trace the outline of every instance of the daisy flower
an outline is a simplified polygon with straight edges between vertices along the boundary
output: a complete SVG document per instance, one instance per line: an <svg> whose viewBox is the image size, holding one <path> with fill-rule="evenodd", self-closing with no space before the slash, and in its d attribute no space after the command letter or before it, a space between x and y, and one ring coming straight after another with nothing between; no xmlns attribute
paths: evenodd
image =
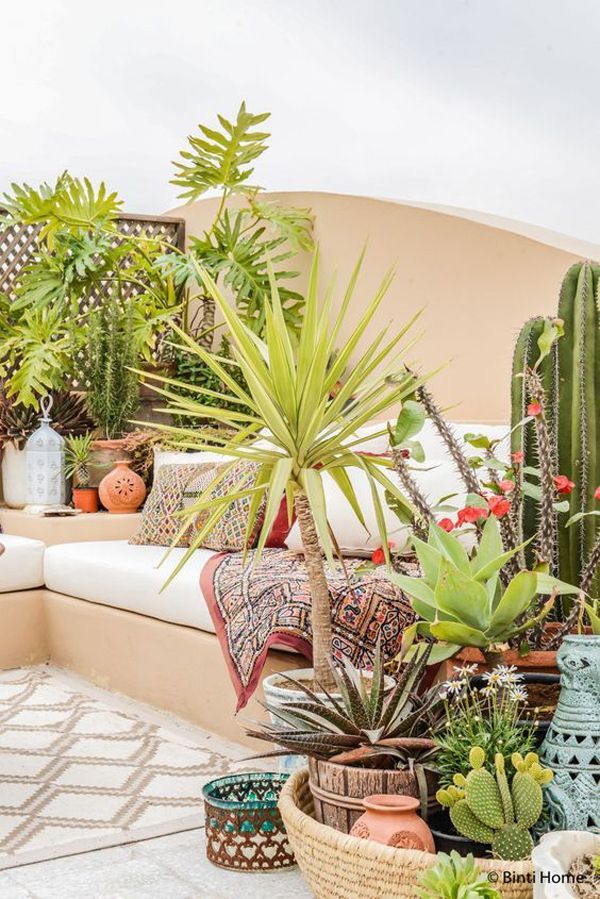
<svg viewBox="0 0 600 899"><path fill-rule="evenodd" d="M475 675L478 667L476 663L467 665L467 664L460 667L455 667L454 671L463 678Z"/></svg>
<svg viewBox="0 0 600 899"><path fill-rule="evenodd" d="M518 702L525 702L528 697L528 693L524 687L517 686L510 690L509 696L511 700Z"/></svg>

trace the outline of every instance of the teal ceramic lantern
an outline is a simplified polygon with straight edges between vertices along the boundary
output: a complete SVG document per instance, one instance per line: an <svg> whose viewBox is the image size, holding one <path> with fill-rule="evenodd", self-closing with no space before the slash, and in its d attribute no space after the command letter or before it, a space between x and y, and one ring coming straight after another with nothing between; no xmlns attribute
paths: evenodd
<svg viewBox="0 0 600 899"><path fill-rule="evenodd" d="M568 830L585 831L600 830L600 636L586 635L570 635L565 637L557 656L557 662L561 675L561 692L553 719L541 748L542 761L554 771L554 779L544 790L546 813L543 818L545 830Z"/></svg>
<svg viewBox="0 0 600 899"><path fill-rule="evenodd" d="M223 777L212 781L203 787L205 815L206 849L208 859L217 866L240 871L261 872L284 869L296 864L277 805L279 795L288 775L268 772L256 772Z"/></svg>

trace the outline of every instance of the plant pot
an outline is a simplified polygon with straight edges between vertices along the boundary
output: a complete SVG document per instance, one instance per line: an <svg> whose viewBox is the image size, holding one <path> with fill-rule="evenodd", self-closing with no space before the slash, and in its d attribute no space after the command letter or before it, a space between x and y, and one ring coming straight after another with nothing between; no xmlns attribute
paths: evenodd
<svg viewBox="0 0 600 899"><path fill-rule="evenodd" d="M381 794L403 795L420 799L419 781L415 772L386 767L390 762L385 755L377 755L361 766L342 765L331 761L309 758L309 784L313 797L316 820L347 834L364 811L363 800L370 795ZM423 770L426 788L426 804L422 814L423 819L440 808L434 795L437 790L437 776L433 771Z"/></svg>
<svg viewBox="0 0 600 899"><path fill-rule="evenodd" d="M1 471L2 475L2 491L5 503L12 508L24 508L26 504L26 476L25 449L19 449L15 443L11 441L4 444L2 455Z"/></svg>
<svg viewBox="0 0 600 899"><path fill-rule="evenodd" d="M455 667L466 665L476 665L478 675L491 670L500 664L516 667L520 674L531 673L539 673L558 674L557 661L557 650L534 650L523 656L516 650L511 649L504 652L494 659L486 658L480 650L472 647L466 647L454 656L441 664L438 674L437 680L448 680L452 675Z"/></svg>
<svg viewBox="0 0 600 899"><path fill-rule="evenodd" d="M524 717L516 723L523 727L531 725L531 721L535 718L536 723L535 730L535 745L539 748L545 737L557 704L560 692L560 677L558 673L554 674L541 672L521 671L520 675L528 694L526 710L530 713L531 717ZM470 683L477 689L486 685L483 677L476 675L470 679Z"/></svg>
<svg viewBox="0 0 600 899"><path fill-rule="evenodd" d="M441 811L432 815L429 824L433 835L436 851L450 854L453 850L463 857L471 854L476 857L480 857L484 856L485 849L484 845L470 840L455 831L451 823L447 812Z"/></svg>
<svg viewBox="0 0 600 899"><path fill-rule="evenodd" d="M95 487L73 488L72 494L74 507L84 513L97 513L99 508L98 499L98 488Z"/></svg>
<svg viewBox="0 0 600 899"><path fill-rule="evenodd" d="M350 834L363 839L368 839L397 848L435 852L435 846L431 830L416 813L420 802L412 796L382 794L366 797L362 803L366 810L352 827Z"/></svg>
<svg viewBox="0 0 600 899"><path fill-rule="evenodd" d="M129 461L121 459L115 463L113 470L103 478L99 486L99 498L105 508L112 514L124 514L136 512L143 502L146 495L146 488L141 477L131 470Z"/></svg>
<svg viewBox="0 0 600 899"><path fill-rule="evenodd" d="M531 854L534 867L536 888L535 899L572 899L575 895L572 885L568 883L567 876L572 862L579 856L600 854L600 834L582 831L556 831L555 832L544 835ZM589 895L597 895L591 891Z"/></svg>
<svg viewBox="0 0 600 899"><path fill-rule="evenodd" d="M287 777L273 773L257 772L233 775L219 778L203 786L205 814L206 851L209 861L218 866L232 870L255 872L273 871L291 867L296 864L276 802Z"/></svg>

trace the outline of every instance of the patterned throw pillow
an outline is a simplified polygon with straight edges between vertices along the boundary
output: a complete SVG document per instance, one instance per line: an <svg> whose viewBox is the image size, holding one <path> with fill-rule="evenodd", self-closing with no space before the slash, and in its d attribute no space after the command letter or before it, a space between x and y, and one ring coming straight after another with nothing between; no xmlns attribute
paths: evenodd
<svg viewBox="0 0 600 899"><path fill-rule="evenodd" d="M203 541L203 546L218 552L243 550L251 498L248 496L234 501L226 510L224 514ZM219 498L253 486L259 467L257 463L241 460L235 463L210 493L209 498ZM232 463L226 463L217 466L213 473L201 473L189 482L185 492L184 505L191 505L208 486L212 480L218 478ZM264 519L266 499L263 499L256 518L256 524L250 536L248 549L256 545ZM208 510L203 510L197 517L195 526L198 530L203 527L212 513Z"/></svg>
<svg viewBox="0 0 600 899"><path fill-rule="evenodd" d="M215 476L216 470L214 463L204 463L200 464L185 464L161 465L143 510L141 523L137 533L130 540L130 544L145 545L172 546L183 525L183 520L175 515L184 508L184 494L189 483L202 476L209 478ZM195 530L192 523L174 545L182 547L190 546L190 533Z"/></svg>

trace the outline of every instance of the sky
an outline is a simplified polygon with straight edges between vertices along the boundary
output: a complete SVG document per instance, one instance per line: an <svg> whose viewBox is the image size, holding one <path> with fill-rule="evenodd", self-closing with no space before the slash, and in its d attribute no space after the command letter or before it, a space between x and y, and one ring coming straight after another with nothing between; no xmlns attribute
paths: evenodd
<svg viewBox="0 0 600 899"><path fill-rule="evenodd" d="M256 181L269 190L321 190L464 208L525 222L594 242L600 242L600 118L598 111L600 4L590 0L258 0L105 0L30 0L2 7L2 102L0 106L0 190L17 180L35 184L66 169L118 190L129 212L159 213L177 205L177 189L171 185L172 163L199 122L213 124L219 112L232 118L243 98L252 112L270 111L271 148L257 166Z"/></svg>

